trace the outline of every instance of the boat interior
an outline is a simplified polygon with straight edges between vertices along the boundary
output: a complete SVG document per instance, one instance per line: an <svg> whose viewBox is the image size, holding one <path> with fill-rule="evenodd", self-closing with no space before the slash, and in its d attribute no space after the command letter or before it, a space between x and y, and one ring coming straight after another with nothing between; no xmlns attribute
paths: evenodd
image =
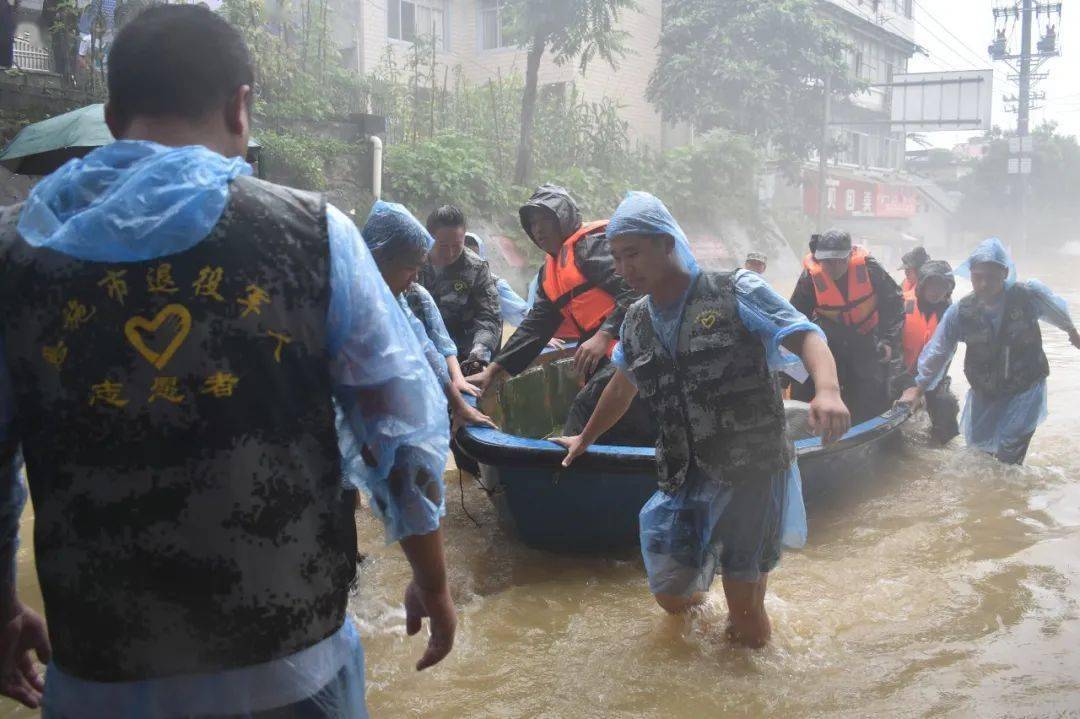
<svg viewBox="0 0 1080 719"><path fill-rule="evenodd" d="M502 431L507 434L530 439L544 439L560 435L569 410L581 386L581 380L574 369L573 348L559 351L545 353L529 368L518 376L507 379L484 396L479 403L480 409L493 418ZM808 422L808 405L803 402L785 401L789 435L794 442L812 437Z"/></svg>

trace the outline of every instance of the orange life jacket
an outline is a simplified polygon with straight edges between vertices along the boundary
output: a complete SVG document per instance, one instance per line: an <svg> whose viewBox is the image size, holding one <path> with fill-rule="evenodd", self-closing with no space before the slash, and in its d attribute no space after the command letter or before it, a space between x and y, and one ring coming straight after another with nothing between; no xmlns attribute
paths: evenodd
<svg viewBox="0 0 1080 719"><path fill-rule="evenodd" d="M544 293L561 310L564 320L555 336L562 338L579 340L595 332L616 307L615 299L605 291L587 280L577 265L574 247L581 238L606 230L607 220L584 223L580 229L564 242L557 258L548 256L546 260L543 285ZM614 347L614 341L608 350L609 357Z"/></svg>
<svg viewBox="0 0 1080 719"><path fill-rule="evenodd" d="M905 366L914 375L919 357L923 349L932 337L939 324L939 319L937 315L932 313L928 319L919 309L915 289L904 291L904 313L903 346Z"/></svg>
<svg viewBox="0 0 1080 719"><path fill-rule="evenodd" d="M868 334L876 328L879 322L876 293L871 283L866 262L869 255L865 248L855 246L849 258L847 275L848 291L846 300L832 279L811 253L804 259L804 266L812 279L816 297L815 315L852 327L860 334Z"/></svg>
<svg viewBox="0 0 1080 719"><path fill-rule="evenodd" d="M564 316L562 322L554 334L554 338L565 341L574 342L580 338L581 334L578 328L572 319Z"/></svg>

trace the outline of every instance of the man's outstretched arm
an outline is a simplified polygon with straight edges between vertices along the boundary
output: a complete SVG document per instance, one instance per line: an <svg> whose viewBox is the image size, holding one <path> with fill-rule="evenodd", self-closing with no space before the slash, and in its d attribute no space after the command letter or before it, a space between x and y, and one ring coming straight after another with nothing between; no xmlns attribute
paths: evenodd
<svg viewBox="0 0 1080 719"><path fill-rule="evenodd" d="M581 434L573 437L560 437L552 440L568 448L568 453L561 466L567 467L602 435L614 426L627 411L637 393L637 388L622 369L618 368L601 395L596 407Z"/></svg>
<svg viewBox="0 0 1080 719"><path fill-rule="evenodd" d="M413 577L405 592L406 625L407 633L411 637L420 631L423 617L428 617L430 624L430 635L426 651L416 665L416 670L421 671L436 664L446 657L452 649L456 630L456 611L448 585L442 532L441 528L425 535L415 535L402 539L400 544L411 566Z"/></svg>
<svg viewBox="0 0 1080 719"><path fill-rule="evenodd" d="M800 332L788 336L783 342L785 347L799 356L814 382L815 395L810 404L810 412L809 417L811 429L822 438L823 444L830 444L840 439L850 428L851 423L850 412L842 401L837 374L835 360L824 339L817 332Z"/></svg>

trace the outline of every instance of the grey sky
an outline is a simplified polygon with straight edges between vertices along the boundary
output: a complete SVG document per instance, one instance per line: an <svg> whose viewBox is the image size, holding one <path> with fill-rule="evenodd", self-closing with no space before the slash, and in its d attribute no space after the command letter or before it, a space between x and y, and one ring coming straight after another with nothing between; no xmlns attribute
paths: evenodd
<svg viewBox="0 0 1080 719"><path fill-rule="evenodd" d="M1005 4L1004 0L914 0L915 40L929 53L929 57L916 55L908 66L911 72L931 72L944 70L996 68L993 123L1004 128L1015 128L1017 115L1007 112L1000 96L1018 94L1015 84L1006 84L1006 76L1014 73L1003 63L992 63L985 50L993 38L994 30L993 6ZM1080 136L1080 0L1060 0L1064 3L1062 24L1057 28L1062 55L1047 62L1042 70L1050 75L1036 89L1047 93L1043 108L1032 113L1032 127L1046 120L1056 121L1061 132ZM933 133L927 137L937 145L947 147L978 133ZM1017 25L1010 39L1010 52L1019 52L1020 31Z"/></svg>

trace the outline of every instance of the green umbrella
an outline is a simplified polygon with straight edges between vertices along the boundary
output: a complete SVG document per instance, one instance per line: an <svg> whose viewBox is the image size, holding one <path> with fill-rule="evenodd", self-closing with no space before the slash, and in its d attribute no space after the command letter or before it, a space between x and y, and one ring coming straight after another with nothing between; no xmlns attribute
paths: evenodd
<svg viewBox="0 0 1080 719"><path fill-rule="evenodd" d="M104 120L104 104L96 103L24 127L0 154L0 164L14 172L27 175L47 175L72 158L81 157L96 148L113 142L113 138ZM252 139L249 143L248 159L254 159L260 146Z"/></svg>

